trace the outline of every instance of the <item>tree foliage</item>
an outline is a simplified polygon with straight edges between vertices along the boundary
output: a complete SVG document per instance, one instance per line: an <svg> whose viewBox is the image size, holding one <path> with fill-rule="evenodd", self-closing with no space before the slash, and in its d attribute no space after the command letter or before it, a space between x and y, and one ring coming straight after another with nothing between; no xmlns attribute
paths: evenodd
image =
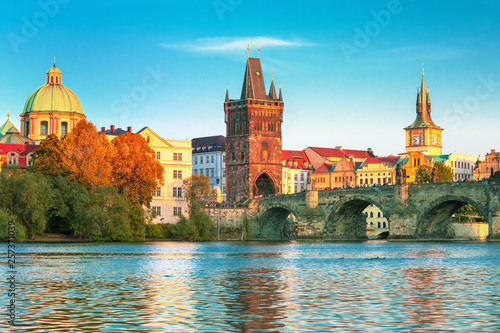
<svg viewBox="0 0 500 333"><path fill-rule="evenodd" d="M453 173L451 167L446 166L441 162L435 162L434 166L424 165L419 166L416 173L415 182L418 183L446 182L450 182L453 181Z"/></svg>
<svg viewBox="0 0 500 333"><path fill-rule="evenodd" d="M112 171L111 161L115 156L113 147L104 134L99 135L95 126L90 122L81 119L77 124L62 140L62 149L64 156L62 163L64 168L69 171L69 177L77 181L82 184L90 190L96 190L98 187L110 184Z"/></svg>
<svg viewBox="0 0 500 333"><path fill-rule="evenodd" d="M455 221L458 222L466 222L470 223L478 221L483 221L487 220L485 218L478 209L473 206L469 204L467 204L462 207L455 212Z"/></svg>
<svg viewBox="0 0 500 333"><path fill-rule="evenodd" d="M29 238L33 239L37 235L41 234L45 229L48 218L48 213L53 193L48 180L44 175L36 173L21 173L16 171L8 173L0 173L0 206L3 211L25 225L28 231Z"/></svg>
<svg viewBox="0 0 500 333"><path fill-rule="evenodd" d="M116 137L112 141L116 151L115 157L112 161L112 171L113 185L117 187L119 192L125 195L135 204L142 205L146 205L151 201L153 191L159 186L164 184L163 178L164 170L160 163L154 157L154 152L149 146L146 141L141 135L135 134L127 133Z"/></svg>
<svg viewBox="0 0 500 333"><path fill-rule="evenodd" d="M210 201L214 199L216 193L210 186L208 177L204 175L193 174L190 178L185 179L183 182L183 188L186 200L189 208L190 216L193 216L200 212L202 207L203 207Z"/></svg>

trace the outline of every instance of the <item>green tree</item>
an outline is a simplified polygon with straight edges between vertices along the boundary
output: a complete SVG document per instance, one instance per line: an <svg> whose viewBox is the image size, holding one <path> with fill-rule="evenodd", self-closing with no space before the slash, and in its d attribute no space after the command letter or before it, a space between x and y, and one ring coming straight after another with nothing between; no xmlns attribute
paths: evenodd
<svg viewBox="0 0 500 333"><path fill-rule="evenodd" d="M415 182L418 183L431 183L437 180L437 182L449 182L453 181L453 173L451 167L446 166L441 162L435 162L434 166L424 165L419 166L416 173Z"/></svg>
<svg viewBox="0 0 500 333"><path fill-rule="evenodd" d="M33 239L35 235L39 235L44 232L53 194L50 184L46 177L41 174L29 172L23 174L17 170L7 173L0 173L0 207L11 216L14 216L16 220L24 224L28 230L29 238Z"/></svg>
<svg viewBox="0 0 500 333"><path fill-rule="evenodd" d="M210 181L208 177L204 175L199 175L195 174L188 178L183 181L183 188L186 200L189 208L190 216L196 215L207 203L211 201L215 198L216 192L211 188L209 183Z"/></svg>
<svg viewBox="0 0 500 333"><path fill-rule="evenodd" d="M455 212L455 221L460 222L470 222L468 223L479 221L485 221L484 217L478 209L471 205L467 204L462 207Z"/></svg>
<svg viewBox="0 0 500 333"><path fill-rule="evenodd" d="M18 242L26 239L26 229L23 224L19 222L15 216L11 216L6 212L0 208L0 241L8 241L11 237L9 233L9 227L13 226L8 222L12 221L14 222L15 240Z"/></svg>

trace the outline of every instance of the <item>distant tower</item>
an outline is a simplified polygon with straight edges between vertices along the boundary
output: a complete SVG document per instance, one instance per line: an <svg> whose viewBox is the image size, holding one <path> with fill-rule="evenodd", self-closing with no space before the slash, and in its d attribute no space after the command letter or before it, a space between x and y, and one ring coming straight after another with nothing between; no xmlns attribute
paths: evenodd
<svg viewBox="0 0 500 333"><path fill-rule="evenodd" d="M443 129L435 124L431 118L431 103L429 90L426 88L423 68L422 70L422 78L420 90L418 88L417 95L416 110L417 116L414 122L409 126L405 128L406 134L406 152L415 152L415 151L430 155L442 155L442 133Z"/></svg>
<svg viewBox="0 0 500 333"><path fill-rule="evenodd" d="M282 168L282 137L281 126L283 119L284 105L280 87L279 96L277 96L273 78L268 95L266 93L260 59L248 57L240 100L230 100L227 89L224 105L226 129L226 167L227 199L232 202L239 202L258 195L281 194Z"/></svg>

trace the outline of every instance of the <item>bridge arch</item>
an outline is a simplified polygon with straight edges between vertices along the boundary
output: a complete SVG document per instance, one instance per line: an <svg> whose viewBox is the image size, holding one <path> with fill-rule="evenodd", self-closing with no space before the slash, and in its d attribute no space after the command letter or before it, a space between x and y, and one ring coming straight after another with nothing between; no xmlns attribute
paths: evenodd
<svg viewBox="0 0 500 333"><path fill-rule="evenodd" d="M264 206L260 213L257 215L255 220L259 231L257 237L261 239L276 240L287 240L296 238L296 229L297 213L289 207L280 203L274 203L269 205Z"/></svg>
<svg viewBox="0 0 500 333"><path fill-rule="evenodd" d="M381 204L372 198L368 196L360 194L347 196L335 203L329 213L325 224L323 234L325 239L352 240L367 240L366 229L366 216L362 213L366 207L372 204L380 209L385 217L389 220L390 212Z"/></svg>
<svg viewBox="0 0 500 333"><path fill-rule="evenodd" d="M452 227L452 215L460 208L468 204L478 209L483 216L487 217L487 207L466 196L457 196L445 195L434 199L422 208L421 213L417 221L416 232L416 238L427 239L450 239L455 236Z"/></svg>

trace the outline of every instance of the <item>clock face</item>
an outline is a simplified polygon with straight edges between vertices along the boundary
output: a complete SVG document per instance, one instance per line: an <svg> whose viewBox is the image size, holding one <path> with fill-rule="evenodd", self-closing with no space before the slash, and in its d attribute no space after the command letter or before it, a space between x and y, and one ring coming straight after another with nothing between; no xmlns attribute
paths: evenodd
<svg viewBox="0 0 500 333"><path fill-rule="evenodd" d="M431 138L432 142L432 144L435 145L437 144L437 137L436 136L432 136L432 140Z"/></svg>
<svg viewBox="0 0 500 333"><path fill-rule="evenodd" d="M413 136L413 144L418 145L420 145L421 141L421 137L419 135L417 136Z"/></svg>

